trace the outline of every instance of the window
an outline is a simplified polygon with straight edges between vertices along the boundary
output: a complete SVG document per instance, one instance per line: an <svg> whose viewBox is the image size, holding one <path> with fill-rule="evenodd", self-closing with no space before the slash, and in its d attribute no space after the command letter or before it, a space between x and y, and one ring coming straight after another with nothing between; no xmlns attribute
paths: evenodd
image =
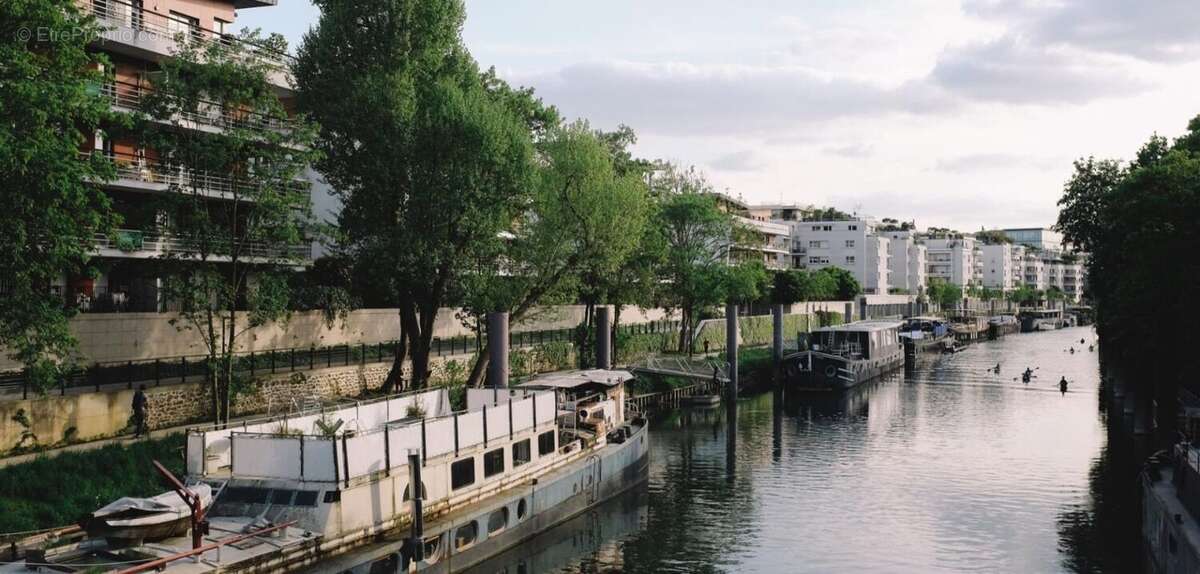
<svg viewBox="0 0 1200 574"><path fill-rule="evenodd" d="M289 490L275 490L271 492L271 504L278 505L290 505L295 491Z"/></svg>
<svg viewBox="0 0 1200 574"><path fill-rule="evenodd" d="M506 528L508 519L508 507L503 507L491 513L488 518L487 529L489 536L498 532Z"/></svg>
<svg viewBox="0 0 1200 574"><path fill-rule="evenodd" d="M809 242L809 248L826 248L829 246L827 241L813 240Z"/></svg>
<svg viewBox="0 0 1200 574"><path fill-rule="evenodd" d="M518 503L517 508L517 516L518 520L524 519L527 514L527 504L525 499L521 499Z"/></svg>
<svg viewBox="0 0 1200 574"><path fill-rule="evenodd" d="M504 472L505 468L504 459L504 451L502 447L485 453L483 456L485 478Z"/></svg>
<svg viewBox="0 0 1200 574"><path fill-rule="evenodd" d="M854 248L855 246L855 240L845 240L845 247L848 248Z"/></svg>
<svg viewBox="0 0 1200 574"><path fill-rule="evenodd" d="M411 484L406 486L402 496L402 502L408 502L411 498ZM424 500L428 498L427 490L425 485L422 481L421 488L421 499Z"/></svg>
<svg viewBox="0 0 1200 574"><path fill-rule="evenodd" d="M295 499L293 503L296 506L316 506L318 491L299 490L301 491L297 491Z"/></svg>
<svg viewBox="0 0 1200 574"><path fill-rule="evenodd" d="M475 483L475 468L474 457L452 462L451 469L452 489L458 489Z"/></svg>
<svg viewBox="0 0 1200 574"><path fill-rule="evenodd" d="M812 256L808 258L810 264L828 264L829 262L828 257Z"/></svg>
<svg viewBox="0 0 1200 574"><path fill-rule="evenodd" d="M845 259L845 263L848 265L852 265L856 263L856 257L854 256L846 256Z"/></svg>
<svg viewBox="0 0 1200 574"><path fill-rule="evenodd" d="M460 527L455 531L454 542L454 546L455 550L460 550L474 543L477 537L478 531L478 527L476 522L473 521Z"/></svg>
<svg viewBox="0 0 1200 574"><path fill-rule="evenodd" d="M812 225L812 231L820 231L822 230L822 226L818 225L814 225L813 227Z"/></svg>
<svg viewBox="0 0 1200 574"><path fill-rule="evenodd" d="M170 16L168 20L168 31L173 35L182 33L185 34L185 40L194 40L199 39L200 30L199 27L199 19L174 11L170 11Z"/></svg>
<svg viewBox="0 0 1200 574"><path fill-rule="evenodd" d="M214 18L214 31L222 35L228 34L231 30L229 28L232 24L232 22L225 21L218 18Z"/></svg>
<svg viewBox="0 0 1200 574"><path fill-rule="evenodd" d="M824 231L832 231L832 226L830 225L826 225L822 227L823 232Z"/></svg>
<svg viewBox="0 0 1200 574"><path fill-rule="evenodd" d="M851 231L856 231L858 227L856 224L852 224L847 226L847 229Z"/></svg>
<svg viewBox="0 0 1200 574"><path fill-rule="evenodd" d="M529 438L512 444L512 467L516 468L531 461L531 447Z"/></svg>
<svg viewBox="0 0 1200 574"><path fill-rule="evenodd" d="M424 539L424 561L427 563L432 563L438 559L442 544L441 546L442 535Z"/></svg>
<svg viewBox="0 0 1200 574"><path fill-rule="evenodd" d="M538 436L539 450L539 455L544 456L555 451L556 447L556 431L548 431Z"/></svg>

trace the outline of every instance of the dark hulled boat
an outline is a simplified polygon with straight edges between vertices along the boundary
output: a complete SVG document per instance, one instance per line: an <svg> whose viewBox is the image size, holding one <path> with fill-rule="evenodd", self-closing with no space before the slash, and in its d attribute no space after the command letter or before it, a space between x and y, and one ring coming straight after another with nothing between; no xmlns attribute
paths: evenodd
<svg viewBox="0 0 1200 574"><path fill-rule="evenodd" d="M800 342L801 351L784 357L783 371L786 383L798 388L821 390L845 389L903 367L904 363L904 351L899 339L900 322L871 320L823 328L811 333Z"/></svg>

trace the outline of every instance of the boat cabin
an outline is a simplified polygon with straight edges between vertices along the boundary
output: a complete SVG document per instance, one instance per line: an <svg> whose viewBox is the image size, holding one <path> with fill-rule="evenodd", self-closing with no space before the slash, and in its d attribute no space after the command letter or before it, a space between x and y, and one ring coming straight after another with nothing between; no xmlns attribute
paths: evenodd
<svg viewBox="0 0 1200 574"><path fill-rule="evenodd" d="M949 332L949 327L946 321L942 318L930 316L918 316L909 318L901 325L899 335L903 337L915 340L930 338L940 338L946 336Z"/></svg>
<svg viewBox="0 0 1200 574"><path fill-rule="evenodd" d="M841 356L855 360L864 360L889 356L901 352L899 338L900 323L895 321L877 321L869 320L818 329L811 334L812 351Z"/></svg>

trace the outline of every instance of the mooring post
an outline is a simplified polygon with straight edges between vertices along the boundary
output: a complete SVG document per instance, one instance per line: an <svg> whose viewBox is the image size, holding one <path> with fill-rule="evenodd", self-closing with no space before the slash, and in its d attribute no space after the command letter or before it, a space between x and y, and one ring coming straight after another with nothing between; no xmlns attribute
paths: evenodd
<svg viewBox="0 0 1200 574"><path fill-rule="evenodd" d="M738 304L729 302L726 306L726 345L728 368L728 393L731 403L737 399L738 391Z"/></svg>
<svg viewBox="0 0 1200 574"><path fill-rule="evenodd" d="M772 306L773 334L773 360L776 365L782 361L784 352L784 319L784 309L782 304L777 304Z"/></svg>
<svg viewBox="0 0 1200 574"><path fill-rule="evenodd" d="M596 306L595 313L595 340L596 368L601 369L607 369L611 368L611 340L610 311L607 305Z"/></svg>
<svg viewBox="0 0 1200 574"><path fill-rule="evenodd" d="M845 303L844 323L848 323L853 322L853 307L854 305L852 301Z"/></svg>
<svg viewBox="0 0 1200 574"><path fill-rule="evenodd" d="M507 388L509 377L509 317L507 312L492 312L487 314L487 327L489 360L488 369L488 384L494 388Z"/></svg>
<svg viewBox="0 0 1200 574"><path fill-rule="evenodd" d="M408 454L408 463L410 470L410 476L409 491L411 495L412 516L410 538L410 545L413 562L419 562L423 560L423 514L422 501L424 493L421 476L421 453L413 448Z"/></svg>
<svg viewBox="0 0 1200 574"><path fill-rule="evenodd" d="M916 316L914 312L916 303L912 300L910 300L907 305L907 312L909 318Z"/></svg>

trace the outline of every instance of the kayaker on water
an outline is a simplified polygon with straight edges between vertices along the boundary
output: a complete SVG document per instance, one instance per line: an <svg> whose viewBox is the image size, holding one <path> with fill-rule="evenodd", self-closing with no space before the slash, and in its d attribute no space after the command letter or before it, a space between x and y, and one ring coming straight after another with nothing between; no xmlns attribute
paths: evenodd
<svg viewBox="0 0 1200 574"><path fill-rule="evenodd" d="M1064 375L1059 382L1060 391L1064 396L1068 389L1068 382Z"/></svg>

